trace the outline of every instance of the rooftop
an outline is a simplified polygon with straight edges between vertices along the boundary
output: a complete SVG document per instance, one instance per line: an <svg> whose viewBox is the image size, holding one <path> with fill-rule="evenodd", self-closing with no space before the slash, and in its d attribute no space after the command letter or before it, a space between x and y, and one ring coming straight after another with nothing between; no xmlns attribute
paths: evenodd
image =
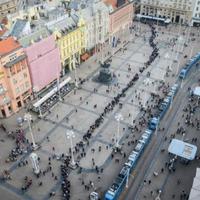
<svg viewBox="0 0 200 200"><path fill-rule="evenodd" d="M71 16L65 15L53 21L47 23L46 25L49 30L53 32L54 31L60 31L64 33L76 29L79 19L79 17L77 15L73 14Z"/></svg>
<svg viewBox="0 0 200 200"><path fill-rule="evenodd" d="M127 1L129 0L104 0L104 4L105 3L110 6L112 6L112 7L114 10L118 8L119 8L125 4L129 2L131 2L131 0Z"/></svg>
<svg viewBox="0 0 200 200"><path fill-rule="evenodd" d="M24 28L28 22L27 20L17 19L12 28L10 34L11 35L18 38L22 32Z"/></svg>
<svg viewBox="0 0 200 200"><path fill-rule="evenodd" d="M12 37L8 37L8 38L1 41L0 42L0 56L1 56L10 52L14 50L19 48L21 45Z"/></svg>
<svg viewBox="0 0 200 200"><path fill-rule="evenodd" d="M11 0L0 0L0 4L4 4L5 3L13 1Z"/></svg>
<svg viewBox="0 0 200 200"><path fill-rule="evenodd" d="M50 34L46 27L42 27L44 28L41 28L37 30L36 30L32 33L23 37L19 39L20 44L24 47L28 47L31 43L40 41L41 40L49 36Z"/></svg>

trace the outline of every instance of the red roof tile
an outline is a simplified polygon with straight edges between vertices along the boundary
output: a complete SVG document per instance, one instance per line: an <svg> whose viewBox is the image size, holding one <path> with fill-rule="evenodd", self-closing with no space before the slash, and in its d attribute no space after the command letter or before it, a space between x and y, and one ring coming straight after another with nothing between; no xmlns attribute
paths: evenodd
<svg viewBox="0 0 200 200"><path fill-rule="evenodd" d="M17 42L19 41L17 41L12 37L8 37L8 38L1 41L0 42L0 55L3 55L13 51L14 50L20 47L21 45Z"/></svg>

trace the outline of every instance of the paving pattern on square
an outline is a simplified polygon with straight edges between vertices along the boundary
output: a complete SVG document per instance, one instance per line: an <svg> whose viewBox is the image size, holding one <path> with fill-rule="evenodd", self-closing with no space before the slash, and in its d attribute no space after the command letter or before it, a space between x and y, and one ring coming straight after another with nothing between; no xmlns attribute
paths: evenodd
<svg viewBox="0 0 200 200"><path fill-rule="evenodd" d="M134 43L130 42L127 46L125 51L121 50L112 57L111 69L117 76L119 87L114 85L109 87L93 81L93 77L98 75L98 65L90 60L84 63L77 71L78 77L90 79L84 83L82 87L64 97L64 101L59 103L52 108L50 113L47 114L46 119L37 120L33 115L34 121L32 128L36 142L40 143L42 147L36 152L41 159L40 167L43 171L48 165L48 157L53 155L69 154L70 143L65 134L67 130L73 129L75 136L73 140L74 144L81 141L83 136L89 127L104 109L104 108L112 99L129 81L135 73L139 73L139 68L148 60L151 50L147 41L143 37L134 37ZM91 179L102 192L110 185L112 181L117 174L124 160L120 159L119 164L110 158L112 149L117 132L117 123L115 119L115 113L121 113L124 119L120 123L120 144L129 148L127 144L127 138L132 137L127 127L133 120L139 118L141 103L144 104L151 99L151 93L158 93L157 89L165 74L171 58L167 59L163 56L169 51L166 44L162 43L159 50L161 56L151 65L149 69L140 74L140 78L134 86L127 91L126 96L120 99L123 104L121 110L117 105L114 110L105 117L104 122L93 134L90 143L86 148L87 155L80 160L80 165L86 173L79 174L76 170L70 174L70 178L72 186L71 193L71 199L75 200L79 199L84 200L88 198L88 193L81 184L82 177L89 182ZM43 185L40 189L37 184L39 181L33 174L29 154L26 154L19 157L23 160L25 159L29 160L28 166L19 168L14 163L11 165L5 163L3 167L9 168L11 166L13 179L8 182L7 188L15 193L23 199L36 200L48 199L48 195L51 190L56 191L56 196L51 199L59 199L61 194L60 188L60 174L59 169L60 161L54 160L52 162L55 174L59 177L59 181L55 181L51 175L43 177ZM24 176L32 177L34 183L30 190L26 194L22 194L20 189L22 185ZM100 181L98 177L92 165L92 158L94 158L97 166L105 168ZM30 134L26 128L26 133L27 137L31 142ZM151 70L151 77L146 77L147 71ZM5 142L2 146L7 153L9 148L5 147ZM8 146L13 146L14 141L9 141ZM131 71L127 70L130 63ZM162 36L165 40L167 40L167 36ZM98 90L94 94L94 88ZM97 150L101 145L101 151ZM159 186L159 178L158 183L155 187ZM146 33L147 38L150 33ZM27 128L27 123L23 126ZM55 146L55 151L51 150ZM92 149L96 150L92 154ZM71 76L73 79L73 72Z"/></svg>

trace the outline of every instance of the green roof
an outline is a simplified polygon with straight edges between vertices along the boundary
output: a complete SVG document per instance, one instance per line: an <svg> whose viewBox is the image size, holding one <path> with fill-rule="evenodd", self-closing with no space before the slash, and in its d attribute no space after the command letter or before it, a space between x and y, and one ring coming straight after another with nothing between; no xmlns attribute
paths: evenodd
<svg viewBox="0 0 200 200"><path fill-rule="evenodd" d="M45 27L41 28L36 30L32 33L28 35L21 38L20 39L19 41L20 43L23 47L27 47L31 45L32 41L37 42L44 38L48 37L50 34L47 28Z"/></svg>

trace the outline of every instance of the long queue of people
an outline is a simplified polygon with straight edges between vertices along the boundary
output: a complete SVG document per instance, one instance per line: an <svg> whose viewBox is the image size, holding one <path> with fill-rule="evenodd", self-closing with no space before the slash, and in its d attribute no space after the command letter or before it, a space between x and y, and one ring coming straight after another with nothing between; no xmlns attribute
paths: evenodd
<svg viewBox="0 0 200 200"><path fill-rule="evenodd" d="M90 139L92 134L95 130L97 128L102 124L106 115L107 114L112 111L117 104L119 104L120 98L124 97L127 94L125 94L129 88L131 88L139 78L139 74L137 72L134 76L126 86L126 87L122 89L120 93L105 107L103 112L100 115L95 121L93 125L90 126L86 133L83 137L83 139L87 141L89 139ZM153 25L149 24L149 25L151 29L151 36L149 39L149 43L153 50L150 56L149 55L149 60L145 63L145 67L139 72L142 73L145 69L146 67L147 69L159 54L159 51L155 43L154 42L155 36L156 38L156 33L155 29Z"/></svg>
<svg viewBox="0 0 200 200"><path fill-rule="evenodd" d="M93 132L103 123L104 119L105 116L112 111L113 111L114 107L118 104L120 105L120 99L125 96L127 91L132 87L139 78L139 74L137 73L136 73L126 86L126 87L122 89L120 93L115 96L111 102L107 104L103 111L100 115L95 121L94 124L92 124L83 136L83 140L89 144L89 140L91 137ZM70 157L66 160L65 160L63 165L61 165L61 171L62 181L61 186L63 194L63 198L65 199L69 199L70 197L70 181L68 180L69 170L68 166L71 158ZM150 26L152 31L152 35L149 40L150 45L153 49L153 51L149 58L149 60L146 64L145 62L145 66L142 71L139 72L141 73L143 72L145 68L149 67L149 66L158 55L158 50L156 46L153 41L155 39L156 35L155 29L151 24ZM82 141L81 144L76 142L75 147L82 147L83 149L84 150ZM81 85L86 81L85 79L81 81L78 83ZM83 151L83 156L80 157L83 157L85 152Z"/></svg>
<svg viewBox="0 0 200 200"><path fill-rule="evenodd" d="M70 181L68 179L69 172L69 168L68 168L70 160L68 156L64 161L64 165L63 163L60 167L61 171L61 177L62 181L61 186L63 194L63 199L68 200L70 199Z"/></svg>

